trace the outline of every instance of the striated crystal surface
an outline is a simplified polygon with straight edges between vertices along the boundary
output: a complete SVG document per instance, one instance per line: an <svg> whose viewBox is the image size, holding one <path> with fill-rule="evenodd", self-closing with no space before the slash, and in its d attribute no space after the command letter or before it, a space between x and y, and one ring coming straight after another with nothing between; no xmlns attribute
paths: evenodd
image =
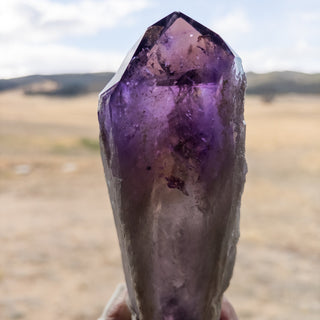
<svg viewBox="0 0 320 320"><path fill-rule="evenodd" d="M240 200L245 180L246 166L244 153L245 133L243 106L246 80L240 59L218 35L182 13L174 12L150 27L128 55L118 72L100 95L98 115L100 126L100 138L101 152L122 255L122 259L133 317L143 320L219 320L221 298L231 278L239 235L239 216Z"/></svg>

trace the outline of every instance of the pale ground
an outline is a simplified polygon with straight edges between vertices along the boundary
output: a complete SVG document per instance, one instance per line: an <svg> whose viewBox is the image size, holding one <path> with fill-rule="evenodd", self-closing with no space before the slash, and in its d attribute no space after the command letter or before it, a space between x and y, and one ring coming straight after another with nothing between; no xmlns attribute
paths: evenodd
<svg viewBox="0 0 320 320"><path fill-rule="evenodd" d="M23 96L20 92L0 93L0 201L0 319L57 320L96 320L117 284L123 280L118 245L97 145L98 127L96 116L97 96L93 95L70 99ZM248 173L242 207L241 236L234 276L227 294L234 305L241 319L314 320L319 319L320 309L320 103L320 97L286 96L275 100L272 104L263 104L258 97L248 97L246 103Z"/></svg>

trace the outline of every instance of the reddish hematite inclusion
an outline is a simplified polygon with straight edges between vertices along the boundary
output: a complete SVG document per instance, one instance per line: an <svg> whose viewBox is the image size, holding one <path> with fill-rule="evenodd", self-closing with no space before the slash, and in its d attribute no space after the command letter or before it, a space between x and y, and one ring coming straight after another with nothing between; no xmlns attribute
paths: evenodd
<svg viewBox="0 0 320 320"><path fill-rule="evenodd" d="M149 28L130 53L116 75L101 93L98 113L101 135L101 152L119 239L132 312L138 319L203 320L219 319L221 297L231 278L239 232L239 217L240 201L246 174L246 166L244 154L245 128L243 116L243 102L246 79L239 58L217 34L181 13L174 12Z"/></svg>

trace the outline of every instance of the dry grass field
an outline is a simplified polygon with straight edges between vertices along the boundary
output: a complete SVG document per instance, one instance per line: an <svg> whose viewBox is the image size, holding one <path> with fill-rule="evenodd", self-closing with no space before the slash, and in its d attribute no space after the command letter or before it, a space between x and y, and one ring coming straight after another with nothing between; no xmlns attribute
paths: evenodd
<svg viewBox="0 0 320 320"><path fill-rule="evenodd" d="M98 129L96 114L97 96L93 94L75 98L50 98L39 96L24 96L20 90L0 93L0 319L53 320L96 320L117 284L123 281L119 250L97 143ZM246 101L247 145L248 172L242 208L241 235L234 275L227 295L237 310L240 319L277 320L319 320L320 309L320 96L278 96L271 104L264 104L259 97L249 96Z"/></svg>

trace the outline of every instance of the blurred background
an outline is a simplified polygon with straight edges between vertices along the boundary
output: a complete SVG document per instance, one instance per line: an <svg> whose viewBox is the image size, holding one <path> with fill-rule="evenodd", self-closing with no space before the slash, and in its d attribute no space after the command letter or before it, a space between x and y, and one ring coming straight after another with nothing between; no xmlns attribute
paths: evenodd
<svg viewBox="0 0 320 320"><path fill-rule="evenodd" d="M98 317L117 284L123 281L119 249L99 153L97 111L98 94L119 66L126 53L150 25L173 11L181 11L219 33L241 57L248 79L245 113L247 125L247 158L249 170L242 203L241 236L234 275L227 293L241 319L317 320L320 313L320 62L320 2L316 0L224 1L84 0L5 0L0 2L0 246L0 319L92 320Z"/></svg>

